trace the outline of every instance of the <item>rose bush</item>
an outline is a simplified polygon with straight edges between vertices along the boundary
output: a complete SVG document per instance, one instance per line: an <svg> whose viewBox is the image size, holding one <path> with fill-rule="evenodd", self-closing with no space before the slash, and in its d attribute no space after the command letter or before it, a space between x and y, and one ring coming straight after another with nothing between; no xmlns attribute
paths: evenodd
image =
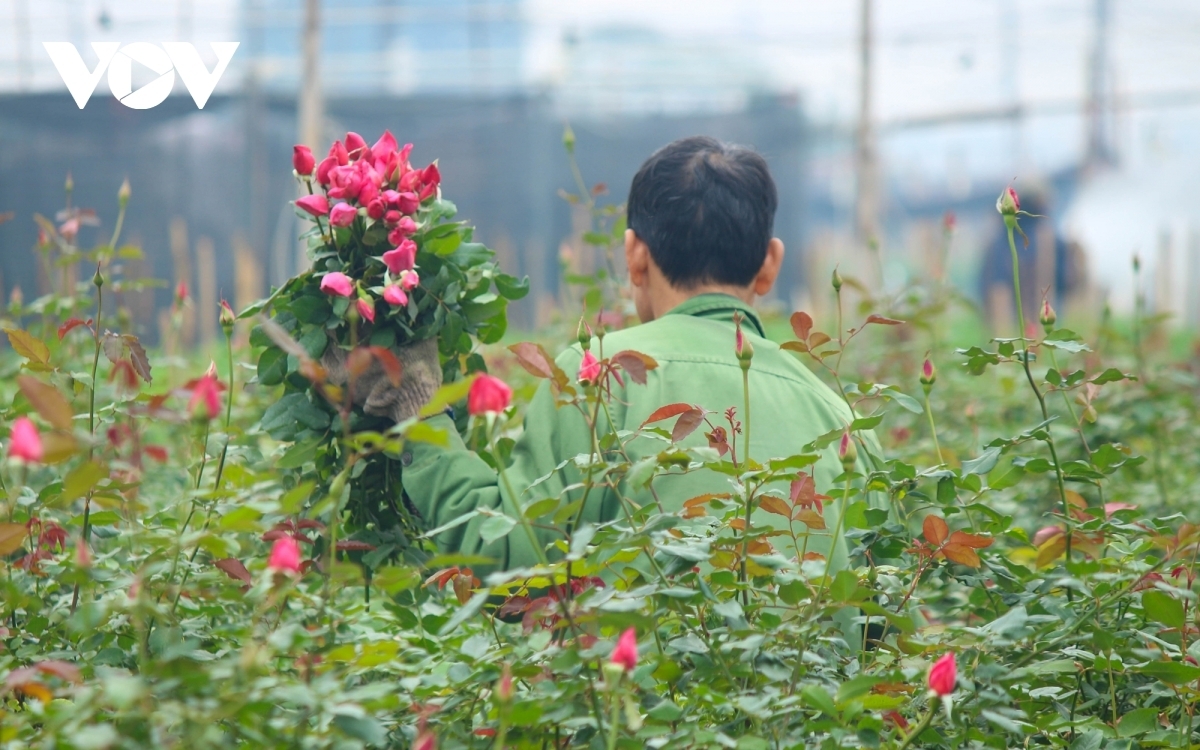
<svg viewBox="0 0 1200 750"><path fill-rule="evenodd" d="M774 319L777 338L827 379L858 417L795 455L749 460L736 449L752 423L740 392L721 404L666 404L637 433L662 445L647 461L629 462L623 448L635 435L608 431L601 416L621 387L640 388L654 360L604 349L604 323L589 317L600 342L580 373L563 373L536 342L488 350L494 375L465 376L463 335L441 345L449 378L429 409L465 401L472 441L494 466L503 467L531 385L548 379L562 408L582 410L594 439L582 491L649 485L671 471L715 472L728 479L729 492L693 499L676 515L626 502L617 521L577 527L572 496L519 504L487 519L494 538L540 526L561 530L558 561L481 577L472 570L488 561L456 556L396 558L352 504L372 461L396 454L407 440L438 440L419 420L387 430L357 411L321 370L319 339L345 341L364 363L404 337L451 325L430 312L430 284L456 255L428 249L433 194L417 210L416 286L395 311L380 306L392 269L354 233L371 231L361 212L348 228L313 229L318 268L287 284L271 301L275 324L258 322L250 350L233 349L236 323L224 314L226 346L211 369L207 357L151 366L119 308L123 279L115 240L82 252L76 227L47 227L43 256L99 264L92 283L11 305L3 322L12 351L0 358L0 480L0 746L7 748L311 747L478 748L1082 748L1187 747L1195 744L1200 645L1195 568L1200 531L1188 518L1197 475L1197 363L1171 353L1156 319L1102 320L1084 336L1060 327L1068 315L1043 316L1042 334L953 348L962 311L953 290L936 278L850 304L842 292L864 286L845 269L835 276L828 311ZM309 169L346 197L357 173L333 172L365 145L350 137L317 167L298 150L296 173ZM805 540L840 532L852 542L850 567L833 571ZM817 486L810 471L818 451L835 445L845 472L829 486ZM349 305L364 294L376 303L373 329ZM747 525L748 508L776 515L777 529ZM565 326L544 333L552 347L571 339ZM885 455L860 437L868 428L880 435ZM700 448L680 447L698 429L709 437ZM474 284L496 271L472 266ZM257 358L254 381L238 365Z"/></svg>

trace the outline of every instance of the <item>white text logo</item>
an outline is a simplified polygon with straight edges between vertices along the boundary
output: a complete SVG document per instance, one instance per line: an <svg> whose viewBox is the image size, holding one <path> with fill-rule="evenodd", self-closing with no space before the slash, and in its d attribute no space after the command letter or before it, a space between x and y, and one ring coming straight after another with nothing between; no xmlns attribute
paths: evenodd
<svg viewBox="0 0 1200 750"><path fill-rule="evenodd" d="M219 61L210 73L192 43L165 42L160 45L143 42L130 43L123 46L118 42L95 42L91 44L99 60L94 70L89 70L74 44L66 42L43 42L44 46L79 108L84 109L106 68L110 90L121 103L133 109L149 109L164 101L173 89L176 71L199 109L203 108L240 43L234 42L211 42L210 46ZM157 78L136 90L132 90L132 65L135 61L157 74Z"/></svg>

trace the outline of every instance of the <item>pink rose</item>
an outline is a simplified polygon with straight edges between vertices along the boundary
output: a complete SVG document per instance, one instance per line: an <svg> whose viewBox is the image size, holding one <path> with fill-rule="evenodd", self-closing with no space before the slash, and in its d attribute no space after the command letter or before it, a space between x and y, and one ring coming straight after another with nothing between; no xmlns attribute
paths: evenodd
<svg viewBox="0 0 1200 750"><path fill-rule="evenodd" d="M221 409L220 394L221 386L214 372L210 367L210 371L193 383L192 392L188 405L188 411L195 417L202 417L207 420L211 420L219 416ZM201 406L204 410L203 415L200 411Z"/></svg>
<svg viewBox="0 0 1200 750"><path fill-rule="evenodd" d="M420 281L419 275L415 271L407 270L400 273L399 281L402 288L407 291L410 291L418 286Z"/></svg>
<svg viewBox="0 0 1200 750"><path fill-rule="evenodd" d="M493 376L483 374L478 376L472 384L468 394L468 411L470 415L476 416L501 413L507 409L511 402L512 394L511 388L501 380Z"/></svg>
<svg viewBox="0 0 1200 750"><path fill-rule="evenodd" d="M330 173L332 169L338 166L336 156L329 156L321 161L316 170L316 178L319 184L324 185L328 185L330 181Z"/></svg>
<svg viewBox="0 0 1200 750"><path fill-rule="evenodd" d="M955 689L957 674L956 661L954 653L948 653L943 656L932 666L928 675L928 685L931 691L937 695L942 697L950 695Z"/></svg>
<svg viewBox="0 0 1200 750"><path fill-rule="evenodd" d="M325 275L320 282L320 290L328 294L344 297L350 297L354 289L354 282L346 275L340 272L332 272Z"/></svg>
<svg viewBox="0 0 1200 750"><path fill-rule="evenodd" d="M611 663L622 665L626 672L631 672L635 669L638 659L637 641L635 628L630 627L624 631L618 640L610 658Z"/></svg>
<svg viewBox="0 0 1200 750"><path fill-rule="evenodd" d="M301 552L298 542L290 536L282 536L275 541L268 560L268 568L273 571L291 574L296 574L300 572Z"/></svg>
<svg viewBox="0 0 1200 750"><path fill-rule="evenodd" d="M360 298L356 302L357 309L361 317L371 323L375 323L375 308L373 304L367 300Z"/></svg>
<svg viewBox="0 0 1200 750"><path fill-rule="evenodd" d="M37 463L43 459L44 452L40 435L35 425L26 417L22 416L15 419L11 429L8 454L10 458L16 458L28 463Z"/></svg>
<svg viewBox="0 0 1200 750"><path fill-rule="evenodd" d="M348 227L352 225L357 215L357 209L347 203L342 202L333 206L329 214L329 220L331 225L338 227Z"/></svg>
<svg viewBox="0 0 1200 750"><path fill-rule="evenodd" d="M365 140L358 134L354 132L347 132L345 139L345 146L348 152L349 157L352 161L360 159L364 154L366 147Z"/></svg>
<svg viewBox="0 0 1200 750"><path fill-rule="evenodd" d="M385 130L379 139L371 148L371 152L377 160L397 151L398 145L396 140L389 130Z"/></svg>
<svg viewBox="0 0 1200 750"><path fill-rule="evenodd" d="M406 292L399 285L390 285L385 290L383 294L383 299L391 305L399 307L407 305L408 299Z"/></svg>
<svg viewBox="0 0 1200 750"><path fill-rule="evenodd" d="M306 146L298 144L294 145L293 156L293 166L298 175L303 176L311 176L315 165L315 160L310 148Z"/></svg>
<svg viewBox="0 0 1200 750"><path fill-rule="evenodd" d="M383 218L386 208L385 204L382 199L376 198L367 205L367 215L374 220L378 221Z"/></svg>
<svg viewBox="0 0 1200 750"><path fill-rule="evenodd" d="M331 146L329 156L336 158L337 165L344 166L349 163L349 155L347 150L341 141L335 141Z"/></svg>
<svg viewBox="0 0 1200 750"><path fill-rule="evenodd" d="M595 384L598 380L600 375L601 369L600 363L590 351L585 351L580 366L578 373L578 382L586 384Z"/></svg>
<svg viewBox="0 0 1200 750"><path fill-rule="evenodd" d="M296 206L316 217L328 215L330 208L328 201L324 196L317 194L302 197L296 201Z"/></svg>
<svg viewBox="0 0 1200 750"><path fill-rule="evenodd" d="M415 193L409 192L404 192L399 194L399 198L397 202L397 206L399 211L404 214L415 214L419 207L420 199Z"/></svg>
<svg viewBox="0 0 1200 750"><path fill-rule="evenodd" d="M363 183L357 197L357 202L361 205L367 205L377 199L379 195L379 191L375 181L376 175L372 171L369 175L365 175Z"/></svg>
<svg viewBox="0 0 1200 750"><path fill-rule="evenodd" d="M415 263L417 248L416 243L406 237L397 247L384 253L382 257L383 261L393 275L412 269Z"/></svg>

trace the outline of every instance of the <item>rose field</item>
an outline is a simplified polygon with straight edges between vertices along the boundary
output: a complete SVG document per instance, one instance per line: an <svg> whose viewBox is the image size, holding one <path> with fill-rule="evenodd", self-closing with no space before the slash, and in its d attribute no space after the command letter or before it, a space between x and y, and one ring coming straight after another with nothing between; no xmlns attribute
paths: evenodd
<svg viewBox="0 0 1200 750"><path fill-rule="evenodd" d="M125 274L142 250L123 241L125 212L139 185L117 185L95 220L71 199L40 214L37 248L2 248L43 266L53 291L0 310L0 672L0 748L740 748L1191 748L1200 741L1200 620L1197 596L1200 356L1189 334L1138 302L1131 315L1050 306L994 323L942 276L883 288L874 268L837 267L807 311L762 304L766 342L739 315L722 345L740 363L743 386L712 403L658 402L636 429L615 429L614 411L655 392L655 357L611 343L637 322L616 254L626 230L623 210L581 179L566 200L592 217L582 238L600 271L567 274L557 322L534 332L510 329L505 312L529 290L461 222L436 164L412 166L409 147L387 133L372 144L350 132L323 156L297 146L293 172L311 267L247 309L194 309L220 322L217 348L183 352L141 341L122 294L159 283L174 288L173 321L195 303L184 285ZM400 483L416 452L463 440L497 476L496 501L432 523L409 502ZM829 387L843 425L783 424L807 443L801 453L748 450L752 434L789 417L789 404L752 399L755 370L775 344ZM512 481L522 431L565 409L581 427L581 450L533 481ZM1011 187L995 203L1010 243L1015 286L1026 215ZM655 490L684 476L714 487L667 511ZM487 551L509 544L530 554L510 565ZM593 522L589 506L610 497L616 518ZM409 384L426 394L409 412L395 389ZM475 549L447 547L469 527L483 542ZM441 372L412 354L422 341ZM944 252L954 253L954 224L945 225Z"/></svg>

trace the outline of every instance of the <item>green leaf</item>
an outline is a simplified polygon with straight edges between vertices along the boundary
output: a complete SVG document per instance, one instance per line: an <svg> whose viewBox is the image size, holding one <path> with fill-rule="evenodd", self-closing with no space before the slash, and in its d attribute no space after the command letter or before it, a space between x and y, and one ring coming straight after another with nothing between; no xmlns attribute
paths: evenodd
<svg viewBox="0 0 1200 750"><path fill-rule="evenodd" d="M508 535L517 525L517 521L506 515L494 515L487 518L479 527L479 536L485 543L489 544Z"/></svg>
<svg viewBox="0 0 1200 750"><path fill-rule="evenodd" d="M387 731L381 723L372 717L366 716L358 717L341 714L334 717L333 724L341 731L349 736L369 744L382 746L387 744Z"/></svg>
<svg viewBox="0 0 1200 750"><path fill-rule="evenodd" d="M832 698L824 688L815 684L809 683L804 686L801 691L801 697L808 706L819 710L833 718L837 718L838 714L836 706Z"/></svg>
<svg viewBox="0 0 1200 750"><path fill-rule="evenodd" d="M1141 708L1127 713L1120 718L1117 729L1120 736L1129 737L1155 730L1158 726L1158 718L1159 708Z"/></svg>
<svg viewBox="0 0 1200 750"><path fill-rule="evenodd" d="M95 488L99 481L108 477L108 470L106 466L96 461L88 461L78 466L67 475L63 482L62 492L58 500L60 504L65 504L83 496Z"/></svg>
<svg viewBox="0 0 1200 750"><path fill-rule="evenodd" d="M991 471L997 463L1001 453L1001 449L997 447L991 447L984 450L978 457L969 460L962 463L962 473L984 475Z"/></svg>
<svg viewBox="0 0 1200 750"><path fill-rule="evenodd" d="M1185 622L1185 615L1183 603L1179 600L1172 597L1164 591L1156 590L1148 590L1143 593L1142 602L1146 615L1150 619L1175 629L1181 629Z"/></svg>
<svg viewBox="0 0 1200 750"><path fill-rule="evenodd" d="M439 629L438 635L443 636L451 632L464 622L478 613L487 601L490 595L487 589L478 592L463 606Z"/></svg>
<svg viewBox="0 0 1200 750"><path fill-rule="evenodd" d="M1176 662L1161 661L1153 662L1135 670L1135 671L1157 679L1168 684L1178 685L1190 683L1200 679L1200 667Z"/></svg>

